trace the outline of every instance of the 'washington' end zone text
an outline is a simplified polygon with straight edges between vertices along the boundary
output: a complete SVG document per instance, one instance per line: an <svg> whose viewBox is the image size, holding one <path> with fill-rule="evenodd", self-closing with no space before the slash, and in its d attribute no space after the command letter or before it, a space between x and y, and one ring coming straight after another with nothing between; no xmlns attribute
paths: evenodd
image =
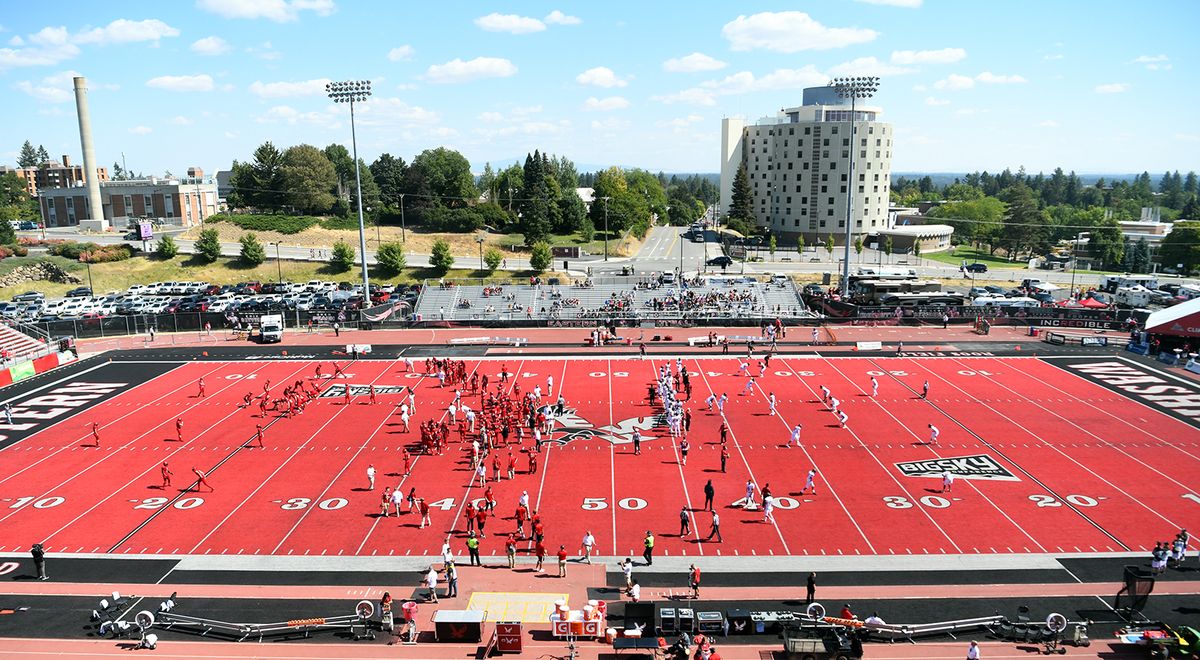
<svg viewBox="0 0 1200 660"><path fill-rule="evenodd" d="M1171 380L1135 365L1115 360L1103 360L1067 361L1051 360L1052 363L1116 391L1130 398L1194 423L1200 421L1200 390L1185 383Z"/></svg>

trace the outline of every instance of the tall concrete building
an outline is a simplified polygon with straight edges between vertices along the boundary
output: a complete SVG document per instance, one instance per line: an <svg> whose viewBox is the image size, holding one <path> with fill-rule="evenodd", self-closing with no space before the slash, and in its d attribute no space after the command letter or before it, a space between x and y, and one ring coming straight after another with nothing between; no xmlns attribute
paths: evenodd
<svg viewBox="0 0 1200 660"><path fill-rule="evenodd" d="M732 198L733 181L740 165L745 165L753 197L752 210L757 224L770 229L782 245L802 234L809 245L825 241L831 234L836 242L844 245L850 153L854 149L854 197L852 234L859 236L887 229L893 132L892 125L878 121L883 109L857 103L854 112L856 144L851 144L850 101L839 98L829 86L804 89L801 106L782 109L778 114L748 125L742 118L722 119L721 188L721 209L727 212Z"/></svg>
<svg viewBox="0 0 1200 660"><path fill-rule="evenodd" d="M22 179L25 185L27 193L32 197L36 197L40 190L49 188L72 187L86 182L86 173L82 165L72 163L69 155L63 155L61 162L52 160L44 162L37 166L12 168L0 165L0 174L12 172ZM109 179L107 169L103 167L96 167L96 174L99 181L103 182Z"/></svg>

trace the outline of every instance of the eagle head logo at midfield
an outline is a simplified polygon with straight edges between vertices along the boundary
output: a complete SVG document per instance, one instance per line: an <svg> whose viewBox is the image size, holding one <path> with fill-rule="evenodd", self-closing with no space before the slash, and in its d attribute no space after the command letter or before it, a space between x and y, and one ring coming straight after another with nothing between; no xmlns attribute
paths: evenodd
<svg viewBox="0 0 1200 660"><path fill-rule="evenodd" d="M562 446L574 440L597 439L607 441L615 445L632 443L634 429L639 430L648 440L648 432L656 426L665 425L665 420L662 415L628 418L611 425L596 426L578 414L576 409L568 408L564 413L553 418L553 437L551 442Z"/></svg>

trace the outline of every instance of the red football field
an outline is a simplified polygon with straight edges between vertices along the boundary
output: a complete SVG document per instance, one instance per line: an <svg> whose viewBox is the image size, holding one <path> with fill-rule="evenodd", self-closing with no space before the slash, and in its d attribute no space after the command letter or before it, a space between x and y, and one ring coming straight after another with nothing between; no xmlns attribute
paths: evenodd
<svg viewBox="0 0 1200 660"><path fill-rule="evenodd" d="M1185 527L1200 528L1200 430L1039 358L775 357L748 391L736 357L683 359L692 377L690 456L683 466L678 443L661 424L643 433L642 454L634 455L628 434L641 418L655 418L646 393L662 360L485 359L466 363L495 382L504 365L526 392L551 377L572 411L562 419L532 475L522 450L515 479L492 484L499 507L486 529L483 554L503 554L500 533L514 529L513 512L523 490L545 520L547 547L576 551L586 530L596 535L601 555L638 556L646 530L656 533L658 555L843 555L1120 552L1143 551ZM345 365L346 378L313 380L315 363L296 361L188 362L0 450L0 551L21 551L40 540L53 553L309 555L436 555L449 534L464 536L463 506L483 493L460 443L442 456L415 455L410 476L401 475L401 447L418 445L417 422L443 416L455 392L424 373L424 360L409 374L402 361L367 360ZM261 393L267 379L277 388L302 378L329 392L296 418L259 417L257 407L239 407L246 392ZM383 486L415 491L433 505L431 528L419 529L416 514L378 517ZM401 395L356 396L349 406L338 393L347 384L416 387L413 432L404 434L397 412ZM776 496L774 522L732 504L743 497L748 479ZM704 410L709 393L729 395L723 411L729 427L727 472L720 472L719 413ZM712 516L702 510L704 484L712 479L724 542L705 542ZM821 386L828 387L849 418L844 429L821 399ZM214 491L194 491L193 467L206 472ZM941 472L950 466L960 473L950 492L942 492ZM800 494L809 468L817 468L817 494ZM265 427L265 448L245 447L258 423ZM166 460L174 473L172 486L163 489L159 467ZM690 508L691 531L679 537L681 508ZM378 469L377 491L367 490L367 466ZM801 446L787 446L794 425L802 423ZM930 423L941 430L938 444L928 444ZM777 396L777 415L768 414L767 396ZM100 447L93 444L91 423L100 424ZM176 440L176 418L183 419L182 441ZM206 381L207 397L198 397L199 378ZM925 380L931 385L927 400L919 397ZM114 361L98 371L129 368ZM871 397L871 376L878 380L879 394ZM477 410L478 394L463 393Z"/></svg>

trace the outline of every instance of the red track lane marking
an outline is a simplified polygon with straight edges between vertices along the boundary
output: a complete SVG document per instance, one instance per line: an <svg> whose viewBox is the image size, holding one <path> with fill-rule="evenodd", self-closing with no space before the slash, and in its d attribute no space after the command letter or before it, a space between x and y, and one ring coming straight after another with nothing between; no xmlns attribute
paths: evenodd
<svg viewBox="0 0 1200 660"><path fill-rule="evenodd" d="M52 492L61 488L73 480L81 476L88 471L113 457L118 455L119 450L125 449L136 443L140 439L145 437L154 431L159 427L166 423L165 421L155 426L146 432L132 439L114 451L108 453L102 458L90 464L86 467L75 474L69 477L57 485L46 491L40 496L30 501L34 501L43 497L46 497L48 493ZM15 510L0 518L0 522L4 522L3 521L25 509L25 506ZM224 387L220 388L217 392L223 391L223 390L233 386L237 382L235 381ZM177 451L181 450L187 446L191 441L180 447L174 452L173 452L168 456L173 456ZM47 457L48 458L53 456L60 452L64 449L70 448L70 446L57 450ZM117 491L113 491L113 493L111 493L106 497L101 502L105 501L115 495ZM88 513L101 503L97 502L92 508L88 509ZM178 388L168 393L169 394L174 392L181 388L187 386L185 385ZM63 528L61 528L53 533L56 534L61 532ZM52 535L46 537L47 541L54 534L50 534ZM198 401L196 404L192 404L192 406L198 405L200 403ZM87 437L90 433L82 437ZM157 458L155 464L157 466ZM75 520L79 520L78 516ZM145 475L145 472L141 473ZM133 412L137 412L136 410Z"/></svg>
<svg viewBox="0 0 1200 660"><path fill-rule="evenodd" d="M1177 450L1195 460L1200 460L1200 456L1187 451L1179 445L1174 444L1144 428L1131 423L1126 419L1091 403L1091 399L1073 398L1075 402L1083 403L1090 408L1107 416L1165 445ZM1121 396L1114 393L1115 397L1124 403L1128 402L1136 404L1153 412L1155 416L1175 421L1189 430L1194 430L1194 428L1175 418L1155 410L1143 402L1130 398ZM1035 376L1014 366L1013 370L1022 373L1032 380L1061 393L1071 397L1070 393L1044 380L1037 380ZM1067 371L1082 383L1094 386L1094 384L1076 374ZM1170 374L1157 372L1164 376L1170 376ZM1139 363L1137 366L1142 367Z"/></svg>
<svg viewBox="0 0 1200 660"><path fill-rule="evenodd" d="M690 522L689 526L691 533L696 540L698 551L703 555L703 543L700 538L698 521L695 516L682 465L678 445L675 438L671 436L671 446L676 462ZM657 378L658 372L653 358L650 362L652 381L656 387L658 383ZM609 370L609 379L611 384L612 374ZM787 546L785 541L784 545L785 551ZM667 364L671 362L668 357Z"/></svg>
<svg viewBox="0 0 1200 660"><path fill-rule="evenodd" d="M1033 438L1046 448L1053 450L1097 479L1106 484L1132 501L1174 527L1181 527L1160 514L1157 510L1147 505L1118 486L1100 475L1059 448L1033 432L1019 425L1014 424L1020 431ZM1078 509L1074 505L1064 498L1059 498L1066 506L1070 507L1086 520L1115 541L1124 545L1102 526ZM932 375L970 397L970 395L952 382L937 373L927 370ZM982 400L977 400L978 404L984 406L1000 417L1005 418L1004 414ZM953 417L943 412L948 417L964 428L968 428ZM1019 464L1009 459L1005 459L1016 465ZM1050 488L1043 485L1050 493Z"/></svg>
<svg viewBox="0 0 1200 660"><path fill-rule="evenodd" d="M1194 492L1191 487L1167 475L1151 465L1127 452L1123 449L1089 430L1077 424L1073 421L1042 405L1038 402L1019 392L990 376L984 376L984 378L1004 389L1015 394L1022 400L1032 404L1094 438L1106 447L1113 449L1139 464L1158 474L1166 480L1171 482L1188 492ZM967 367L958 360L953 360L957 365ZM1164 521L1170 522L1163 516ZM1180 527L1173 522L1173 526Z"/></svg>
<svg viewBox="0 0 1200 660"><path fill-rule="evenodd" d="M860 445L899 488L914 501L919 497L907 489L859 436L856 431L846 428ZM961 553L962 549L936 520L932 516L925 507L917 507L933 525L946 539L957 552ZM787 371L792 372L792 377L800 382L809 390L810 394L817 395L809 384L796 375L796 370L784 359L780 359L781 363L785 365ZM852 380L826 358L821 358L861 393L866 393L863 389L853 384ZM881 404L872 397L871 401L895 420L899 424L898 420ZM785 426L790 427L785 421Z"/></svg>
<svg viewBox="0 0 1200 660"><path fill-rule="evenodd" d="M962 480L969 487L977 493L1015 528L1041 550L1045 552L1046 548L1040 543L1019 524L1008 515L1008 513L991 498L984 493L978 486L969 480L964 479ZM901 422L890 410L873 400L877 405L903 428L910 435L916 440L920 441L923 439L913 432L911 428ZM922 445L927 449L935 456L942 458L941 453L932 446L926 445ZM841 374L841 371L831 364L829 365ZM854 385L861 392L863 392L860 386Z"/></svg>
<svg viewBox="0 0 1200 660"><path fill-rule="evenodd" d="M445 543L449 543L452 540L454 532L457 528L457 523L463 512L467 503L471 500L470 493L475 484L477 472L473 469L463 496L462 502L460 502L445 538ZM516 370L513 374L512 381L506 388L506 392L511 393L513 387L517 384L517 379L524 371L525 360L522 360L518 365ZM472 370L473 373L481 368L485 362L481 360L477 362ZM443 418L448 412L448 406L446 411L443 414Z"/></svg>
<svg viewBox="0 0 1200 660"><path fill-rule="evenodd" d="M748 473L755 484L758 484L758 480L754 475L753 471L738 441L737 436L730 424L729 430L729 434L733 439L733 443L746 468ZM773 520L772 525L775 529L784 549L787 554L792 554L788 548L786 540L777 522ZM715 393L699 361L695 361L697 369L704 381L711 394ZM856 521L850 516L851 521L862 536L868 547L874 553L876 552L863 531ZM841 501L832 487L828 488L845 512L849 517L849 512ZM722 420L728 422L723 411L721 411L720 416ZM806 448L805 452L807 456Z"/></svg>
<svg viewBox="0 0 1200 660"><path fill-rule="evenodd" d="M158 459L156 458L155 463L145 470L131 479L123 485L115 489L109 494L103 498L97 501L89 508L67 523L63 525L58 529L47 536L47 540L58 534L63 532L72 525L79 521L97 508L117 495L123 490L129 487L149 473L151 473L158 464ZM195 435L182 445L173 449L166 457L169 458L182 451L200 437L219 424L238 412L237 409L217 422L207 427ZM160 427L169 422L169 420L167 420L153 427L145 433L133 439L122 448L126 447L154 432ZM241 381L233 381L228 385L217 390L213 396L239 383ZM268 363L263 363L259 368L250 373L254 373L266 367ZM179 499L180 495L178 495L171 500ZM98 464L103 461L98 461L92 465ZM109 456L116 455L113 451ZM123 541L128 539L127 536ZM199 405L198 401L195 405Z"/></svg>
<svg viewBox="0 0 1200 660"><path fill-rule="evenodd" d="M335 421L340 414L349 408L349 406L340 406L334 414L293 451L291 455L278 465L276 469L256 486L251 492L201 539L194 545L188 554L193 554L219 529L247 503L256 494L264 487L294 458L301 453L303 449L309 445L327 426ZM367 439L365 446L391 416L389 411L380 424ZM388 367L385 366L376 377L371 380L369 384L373 384L388 372ZM317 499L319 501L324 499L324 493ZM286 541L286 537L279 543L281 544ZM310 507L306 512L311 509L317 507ZM300 519L303 520L303 514ZM287 382L286 378L283 382ZM340 476L341 472L337 475Z"/></svg>
<svg viewBox="0 0 1200 660"><path fill-rule="evenodd" d="M91 436L90 431L44 457L7 476L0 480L1 484L48 459L52 458L61 452L76 448L79 442ZM105 428L148 407L155 404L161 399L189 385L185 383L161 396L136 408L100 428ZM104 363L93 368L73 375L27 393L25 396L62 382L75 378L96 368L109 365ZM61 423L77 417L77 414L69 416L10 447L16 446L26 442L38 436ZM136 386L99 405L110 404L121 398L126 394L133 392L145 385L154 382L157 378ZM181 364L175 369L161 375L160 378L172 373L185 365ZM219 371L215 369L204 375L210 375ZM20 397L13 397L10 401ZM28 444L25 449L29 449Z"/></svg>
<svg viewBox="0 0 1200 660"><path fill-rule="evenodd" d="M354 553L354 555L361 555L363 549L383 518L377 516ZM410 468L410 472L406 475L402 475L400 481L397 483L396 490L401 490L416 467L420 460L425 454L423 453L411 457ZM416 386L428 378L428 373L422 373L415 383L410 386L411 390L415 391ZM403 361L403 356L396 361ZM415 409L410 413L415 416ZM448 413L444 411L442 417ZM397 509L397 517L399 517L399 512ZM415 407L415 397L414 399L414 409ZM437 418L440 422L441 417Z"/></svg>

